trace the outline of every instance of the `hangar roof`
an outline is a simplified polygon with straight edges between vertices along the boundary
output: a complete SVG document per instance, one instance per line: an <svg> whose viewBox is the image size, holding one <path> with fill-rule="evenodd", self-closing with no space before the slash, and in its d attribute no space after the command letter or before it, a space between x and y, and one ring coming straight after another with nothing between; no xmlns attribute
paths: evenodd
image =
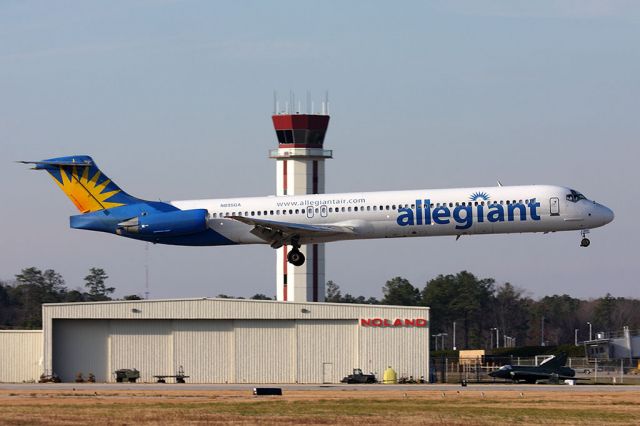
<svg viewBox="0 0 640 426"><path fill-rule="evenodd" d="M392 318L412 318L419 317L428 319L429 307L416 307L309 302L305 303L238 299L190 298L189 299L137 300L97 302L83 302L48 304L43 304L43 317L50 319L246 319L355 319L369 317Z"/></svg>

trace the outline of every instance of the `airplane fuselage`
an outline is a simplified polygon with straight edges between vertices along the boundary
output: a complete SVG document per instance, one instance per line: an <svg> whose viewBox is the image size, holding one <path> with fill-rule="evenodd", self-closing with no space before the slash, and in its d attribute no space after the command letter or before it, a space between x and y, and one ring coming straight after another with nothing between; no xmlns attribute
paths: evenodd
<svg viewBox="0 0 640 426"><path fill-rule="evenodd" d="M273 249L289 245L287 260L297 267L305 263L304 255L299 249L303 244L362 239L432 236L547 232L583 230L582 246L589 246L589 240L583 236L586 230L602 226L614 220L614 213L605 206L589 200L577 191L562 186L538 185L396 191L193 200L167 202L146 200L131 196L100 171L91 157L84 154L38 161L24 161L38 170L46 170L81 213L70 218L71 228L111 233L135 239L162 244L197 246L209 246L239 244L269 244Z"/></svg>
<svg viewBox="0 0 640 426"><path fill-rule="evenodd" d="M549 232L590 229L605 225L613 219L613 213L605 206L586 199L570 199L576 192L566 187L542 185L468 188L328 194L175 201L169 203L182 210L204 209L208 212L207 223L210 229L235 244L251 244L268 243L264 239L251 233L253 226L239 221L238 217L254 218L259 220L314 225L331 225L350 229L354 232L331 235L303 236L299 239L301 244L327 242L340 240L382 238L539 232Z"/></svg>

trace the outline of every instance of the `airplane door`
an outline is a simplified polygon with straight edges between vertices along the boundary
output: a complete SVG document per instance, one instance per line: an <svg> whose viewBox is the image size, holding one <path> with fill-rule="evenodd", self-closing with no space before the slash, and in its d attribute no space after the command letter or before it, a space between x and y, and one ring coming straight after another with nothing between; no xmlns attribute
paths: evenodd
<svg viewBox="0 0 640 426"><path fill-rule="evenodd" d="M559 216L560 213L559 200L557 197L552 197L554 198L550 198L550 215L553 216Z"/></svg>
<svg viewBox="0 0 640 426"><path fill-rule="evenodd" d="M313 218L314 216L314 207L312 206L308 206L307 209L307 217L309 218Z"/></svg>
<svg viewBox="0 0 640 426"><path fill-rule="evenodd" d="M328 210L326 205L322 205L320 208L320 216L323 217L327 217L328 213L327 215Z"/></svg>

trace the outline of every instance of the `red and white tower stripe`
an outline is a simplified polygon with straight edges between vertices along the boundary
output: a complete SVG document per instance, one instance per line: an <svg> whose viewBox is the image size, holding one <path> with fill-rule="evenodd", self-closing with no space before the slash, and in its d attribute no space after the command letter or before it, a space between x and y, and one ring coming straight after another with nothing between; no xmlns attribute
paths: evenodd
<svg viewBox="0 0 640 426"><path fill-rule="evenodd" d="M323 149L323 144L330 118L328 115L306 114L277 114L272 117L278 140L278 149L270 151L270 157L277 160L277 196L316 194L325 193L324 159L332 158L332 151ZM303 302L310 301L324 301L325 287L325 273L324 244L314 244L307 246L302 246L300 250L307 258L303 266L293 266L287 262L287 254L290 247L286 245L277 250L277 300ZM291 206L286 208L293 214L306 217L312 221L321 215L320 206Z"/></svg>

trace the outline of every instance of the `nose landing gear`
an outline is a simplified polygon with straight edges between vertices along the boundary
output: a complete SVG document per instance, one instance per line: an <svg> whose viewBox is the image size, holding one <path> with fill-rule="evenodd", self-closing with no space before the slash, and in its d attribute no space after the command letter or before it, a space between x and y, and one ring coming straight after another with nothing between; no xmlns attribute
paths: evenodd
<svg viewBox="0 0 640 426"><path fill-rule="evenodd" d="M589 231L587 230L582 230L581 233L582 238L580 244L581 247L588 247L590 244L590 240L585 236L587 235Z"/></svg>

